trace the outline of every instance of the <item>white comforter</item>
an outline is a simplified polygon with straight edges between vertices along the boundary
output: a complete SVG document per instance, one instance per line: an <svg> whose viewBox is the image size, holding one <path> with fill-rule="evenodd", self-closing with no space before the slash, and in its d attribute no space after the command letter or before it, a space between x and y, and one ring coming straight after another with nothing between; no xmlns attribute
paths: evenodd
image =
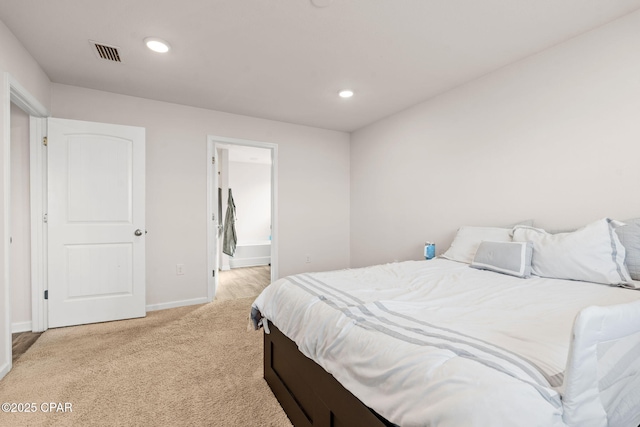
<svg viewBox="0 0 640 427"><path fill-rule="evenodd" d="M255 308L297 344L301 352L319 364L364 403L392 422L402 426L433 426L448 427L471 426L563 426L560 390L568 354L573 322L580 309L593 305L611 305L640 300L640 292L590 283L540 278L522 279L470 268L466 264L440 259L428 261L413 261L340 271L295 275L274 282L253 302Z"/></svg>

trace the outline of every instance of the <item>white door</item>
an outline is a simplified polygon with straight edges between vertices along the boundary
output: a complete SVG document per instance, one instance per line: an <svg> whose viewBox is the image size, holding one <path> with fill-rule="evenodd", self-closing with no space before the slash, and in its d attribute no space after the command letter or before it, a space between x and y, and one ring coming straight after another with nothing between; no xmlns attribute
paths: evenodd
<svg viewBox="0 0 640 427"><path fill-rule="evenodd" d="M59 119L48 119L48 298L49 328L132 318L145 317L145 128Z"/></svg>

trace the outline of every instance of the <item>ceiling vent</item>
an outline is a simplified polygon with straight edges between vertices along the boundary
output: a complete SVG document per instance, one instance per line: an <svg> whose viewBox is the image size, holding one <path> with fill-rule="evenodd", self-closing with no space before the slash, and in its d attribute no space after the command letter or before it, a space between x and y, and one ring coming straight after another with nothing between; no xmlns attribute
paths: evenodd
<svg viewBox="0 0 640 427"><path fill-rule="evenodd" d="M99 58L111 61L118 62L122 62L118 49L118 47L108 45L90 40L91 45L94 47L94 51Z"/></svg>

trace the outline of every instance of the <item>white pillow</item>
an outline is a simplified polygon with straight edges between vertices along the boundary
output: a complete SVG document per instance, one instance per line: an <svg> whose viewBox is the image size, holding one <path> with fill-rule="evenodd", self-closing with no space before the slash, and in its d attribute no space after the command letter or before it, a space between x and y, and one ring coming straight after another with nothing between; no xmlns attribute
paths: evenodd
<svg viewBox="0 0 640 427"><path fill-rule="evenodd" d="M483 227L476 227L464 226L459 229L450 247L441 257L451 260L470 264L472 261L481 242L485 240L496 242L511 242L511 228Z"/></svg>
<svg viewBox="0 0 640 427"><path fill-rule="evenodd" d="M613 229L624 224L606 218L590 224L573 232L565 233L551 234L541 229L523 226L516 226L513 231L513 241L520 242L533 241L532 273L539 276L553 278L577 280L616 285L630 282L631 278L624 263L625 257L625 249Z"/></svg>

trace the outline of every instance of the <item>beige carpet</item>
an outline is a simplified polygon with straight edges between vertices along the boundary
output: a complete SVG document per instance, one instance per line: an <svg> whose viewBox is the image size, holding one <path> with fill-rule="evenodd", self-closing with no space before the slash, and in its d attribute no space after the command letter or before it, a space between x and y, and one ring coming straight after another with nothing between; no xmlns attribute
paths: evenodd
<svg viewBox="0 0 640 427"><path fill-rule="evenodd" d="M216 291L216 300L222 300L242 298L246 298L252 296L257 296L266 287L271 283L271 271L270 266L256 266L254 267L237 268L225 271L219 271L218 284Z"/></svg>
<svg viewBox="0 0 640 427"><path fill-rule="evenodd" d="M262 332L247 331L248 315L252 298L238 300L218 301L204 305L150 312L146 318L49 330L15 363L13 369L0 383L0 402L34 402L38 408L37 413L0 413L0 426L292 426L263 379L262 356ZM72 413L43 413L40 408L44 402L72 403Z"/></svg>

